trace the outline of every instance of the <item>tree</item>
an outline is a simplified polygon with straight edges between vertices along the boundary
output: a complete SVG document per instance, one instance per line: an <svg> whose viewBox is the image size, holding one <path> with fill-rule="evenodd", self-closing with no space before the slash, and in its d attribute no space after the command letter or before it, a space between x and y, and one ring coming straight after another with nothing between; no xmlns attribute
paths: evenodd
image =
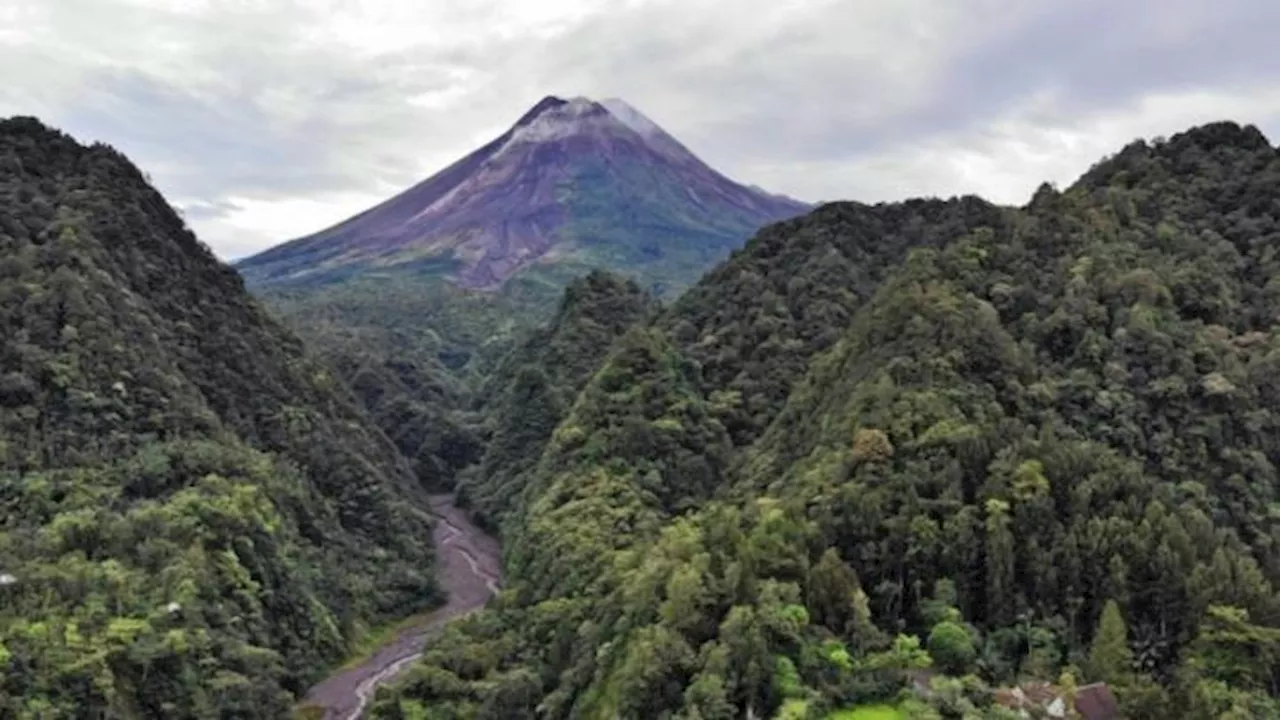
<svg viewBox="0 0 1280 720"><path fill-rule="evenodd" d="M1010 528L1009 503L998 499L991 499L986 502L987 518L986 526L987 572L987 597L990 619L998 624L1006 624L1012 620L1015 606L1013 595L1015 583L1015 542Z"/></svg>
<svg viewBox="0 0 1280 720"><path fill-rule="evenodd" d="M963 675L970 671L977 656L977 650L970 634L961 624L951 621L943 621L934 626L928 638L927 644L929 652L939 669L950 675Z"/></svg>
<svg viewBox="0 0 1280 720"><path fill-rule="evenodd" d="M807 605L814 611L814 621L840 635L849 635L857 632L858 628L870 625L870 618L861 616L866 604L858 602L861 587L854 571L843 561L835 548L828 548L810 571L809 577Z"/></svg>
<svg viewBox="0 0 1280 720"><path fill-rule="evenodd" d="M1280 629L1261 626L1251 622L1248 611L1235 607L1211 605L1190 648L1188 664L1210 677L1227 683L1232 687L1275 695L1280 693Z"/></svg>
<svg viewBox="0 0 1280 720"><path fill-rule="evenodd" d="M1088 662L1089 670L1092 679L1119 686L1126 684L1132 677L1133 654L1128 644L1128 630L1118 604L1113 600L1108 600L1103 609L1090 649Z"/></svg>
<svg viewBox="0 0 1280 720"><path fill-rule="evenodd" d="M865 668L873 670L888 670L903 671L927 668L933 666L933 659L921 645L919 638L913 635L900 634L894 638L892 645L888 650L868 656L864 664Z"/></svg>
<svg viewBox="0 0 1280 720"><path fill-rule="evenodd" d="M933 625L948 620L958 619L960 612L957 607L959 596L954 582L948 578L942 578L935 582L932 596L921 603L920 612L925 622Z"/></svg>
<svg viewBox="0 0 1280 720"><path fill-rule="evenodd" d="M892 458L895 449L884 431L873 428L859 428L854 434L851 458L857 462L882 462Z"/></svg>
<svg viewBox="0 0 1280 720"><path fill-rule="evenodd" d="M1075 705L1078 688L1078 684L1074 673L1069 670L1064 670L1060 675L1058 681L1064 700L1066 717L1071 718L1079 718Z"/></svg>

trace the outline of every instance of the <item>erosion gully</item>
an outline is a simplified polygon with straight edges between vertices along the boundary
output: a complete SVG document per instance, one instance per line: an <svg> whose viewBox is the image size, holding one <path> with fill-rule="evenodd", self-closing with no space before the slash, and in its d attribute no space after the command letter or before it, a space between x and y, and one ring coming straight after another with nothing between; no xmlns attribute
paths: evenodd
<svg viewBox="0 0 1280 720"><path fill-rule="evenodd" d="M448 594L448 602L433 613L421 624L407 629L377 650L370 658L358 665L338 672L310 689L302 704L323 707L325 720L360 720L378 686L394 679L420 657L427 642L451 620L481 607L499 590L501 579L499 542L472 524L463 511L457 508L452 495L435 495L429 500L437 519L433 532L437 558L437 571L441 586Z"/></svg>

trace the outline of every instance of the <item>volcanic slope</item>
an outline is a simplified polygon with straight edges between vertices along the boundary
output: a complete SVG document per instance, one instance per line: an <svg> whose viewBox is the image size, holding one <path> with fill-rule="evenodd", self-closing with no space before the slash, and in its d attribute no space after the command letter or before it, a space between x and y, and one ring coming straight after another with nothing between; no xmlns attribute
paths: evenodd
<svg viewBox="0 0 1280 720"><path fill-rule="evenodd" d="M684 287L763 225L806 211L806 204L736 183L709 167L658 125L621 100L562 99L548 96L526 113L507 132L438 173L386 201L324 231L275 247L237 264L251 284L267 286L333 281L377 270L399 269L446 277L462 287L492 289L529 269L559 285L593 267L629 272L659 287Z"/></svg>

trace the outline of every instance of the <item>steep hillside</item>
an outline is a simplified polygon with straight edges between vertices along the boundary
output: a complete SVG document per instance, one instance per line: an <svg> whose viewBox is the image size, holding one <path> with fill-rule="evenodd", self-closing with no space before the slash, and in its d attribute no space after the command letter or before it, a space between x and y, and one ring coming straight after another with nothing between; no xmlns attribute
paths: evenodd
<svg viewBox="0 0 1280 720"><path fill-rule="evenodd" d="M680 297L657 322L691 358L702 364L705 391L715 394L725 423L736 443L743 446L755 438L779 411L794 381L803 374L810 358L834 344L857 309L887 275L899 267L911 248L940 246L978 227L1002 224L1005 211L973 196L951 201L919 200L870 206L850 202L827 204L805 217L769 226L760 232L749 247L707 274L704 280Z"/></svg>
<svg viewBox="0 0 1280 720"><path fill-rule="evenodd" d="M487 525L498 526L505 511L515 507L552 432L568 412L577 395L617 339L646 316L653 302L634 282L599 270L569 284L556 317L505 358L486 384L481 400L494 425L481 461L459 479L459 496Z"/></svg>
<svg viewBox="0 0 1280 720"><path fill-rule="evenodd" d="M309 350L335 371L381 428L407 458L423 484L435 488L451 487L456 471L477 460L485 438L473 411L475 389L513 348L528 329L536 326L547 310L540 303L522 303L519 295L501 299L460 290L448 285L384 285L372 280L358 280L328 289L323 300L301 288L272 294L263 299L272 312L301 336Z"/></svg>
<svg viewBox="0 0 1280 720"><path fill-rule="evenodd" d="M411 462L421 484L434 489L452 488L458 471L476 461L487 439L487 429L477 411L484 398L477 393L501 363L533 330L553 316L561 289L528 283L523 277L511 281L500 294L472 291L434 280L360 278L318 289L298 287L259 292L269 311L300 336L310 351L334 369L379 426Z"/></svg>
<svg viewBox="0 0 1280 720"><path fill-rule="evenodd" d="M0 122L0 402L0 715L16 717L282 717L298 691L341 654L364 623L415 611L436 601L426 518L411 501L421 490L408 468L329 371L305 357L299 341L266 316L233 270L218 263L133 165L108 146L85 147L27 117Z"/></svg>
<svg viewBox="0 0 1280 720"><path fill-rule="evenodd" d="M1280 716L1280 557L1277 553L1277 402L1280 156L1254 128L1219 122L1153 144L1135 143L1094 168L1065 193L1043 186L1025 209L1002 209L971 199L866 206L840 203L764 232L647 328L635 329L611 354L551 438L508 529L507 590L493 608L456 629L375 710L378 717L410 716L418 708L470 717L673 718L823 717L838 707L894 701L922 667L939 674L927 699L906 694L903 709L910 717L1002 717L991 688L1031 679L1056 682L1067 694L1082 681L1106 681L1130 718Z"/></svg>

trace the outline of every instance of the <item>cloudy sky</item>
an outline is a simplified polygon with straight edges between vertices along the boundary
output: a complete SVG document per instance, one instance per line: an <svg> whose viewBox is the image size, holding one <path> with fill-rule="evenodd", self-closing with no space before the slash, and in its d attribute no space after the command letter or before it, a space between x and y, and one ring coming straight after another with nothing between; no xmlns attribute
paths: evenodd
<svg viewBox="0 0 1280 720"><path fill-rule="evenodd" d="M3 0L0 4L0 115L34 114L86 141L105 140L141 165L215 251L229 260L320 229L402 189L504 131L522 112L546 94L625 98L730 177L811 201L849 199L871 201L975 192L1001 202L1022 203L1043 179L1065 185L1099 158L1135 138L1171 134L1196 123L1226 118L1255 124L1280 142L1280 3L1273 0L307 0Z"/></svg>

